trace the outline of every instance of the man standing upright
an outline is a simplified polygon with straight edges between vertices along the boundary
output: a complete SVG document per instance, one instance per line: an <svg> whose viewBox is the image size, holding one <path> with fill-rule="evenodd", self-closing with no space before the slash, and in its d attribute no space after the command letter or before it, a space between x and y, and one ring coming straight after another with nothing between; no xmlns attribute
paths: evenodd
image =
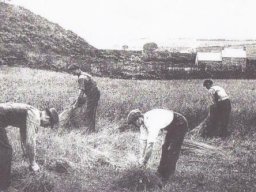
<svg viewBox="0 0 256 192"><path fill-rule="evenodd" d="M57 112L54 108L48 109L41 111L29 105L21 103L1 103L0 106L0 192L7 190L10 184L11 168L12 152L12 148L9 142L5 128L8 126L18 127L20 131L21 143L21 147L25 156L28 157L30 165L30 170L34 171L38 171L39 167L37 163L35 158L36 152L36 134L37 130L40 126L45 127L50 126L53 128L59 122L59 118Z"/></svg>
<svg viewBox="0 0 256 192"><path fill-rule="evenodd" d="M231 103L229 97L226 92L222 87L215 85L213 85L213 81L209 79L208 79L204 81L203 85L208 91L212 99L212 103L213 103L210 107L210 126L208 126L206 131L207 136L218 136L223 137L227 136L228 132L228 128L227 130L230 115L231 111Z"/></svg>
<svg viewBox="0 0 256 192"><path fill-rule="evenodd" d="M163 179L168 179L170 175L174 173L176 168L176 164L178 159L185 135L188 130L188 124L186 118L182 115L173 111L164 109L154 109L147 112L143 114L140 110L136 109L131 111L128 115L127 120L129 124L132 124L138 128L140 128L140 158L139 163L145 167L152 153L153 147L160 130L165 130L166 134L162 148L162 152L159 166L158 167L158 172Z"/></svg>
<svg viewBox="0 0 256 192"><path fill-rule="evenodd" d="M87 103L86 112L86 118L87 116L89 122L88 125L88 131L90 132L94 132L95 130L96 116L96 112L98 104L98 102L100 98L100 92L95 81L93 79L91 75L82 71L79 66L73 64L68 67L68 69L73 75L77 75L78 77L78 82L79 94L77 99L73 105L73 109L74 108L80 107L83 103L84 104L85 98Z"/></svg>

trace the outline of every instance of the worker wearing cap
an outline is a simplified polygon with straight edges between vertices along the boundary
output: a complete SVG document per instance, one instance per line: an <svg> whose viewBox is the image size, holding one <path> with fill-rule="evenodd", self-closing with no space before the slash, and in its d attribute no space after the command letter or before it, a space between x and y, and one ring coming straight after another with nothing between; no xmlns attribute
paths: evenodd
<svg viewBox="0 0 256 192"><path fill-rule="evenodd" d="M212 127L210 128L212 129L209 134L209 136L219 136L223 137L227 136L228 131L227 128L231 111L231 103L229 97L226 92L222 87L215 85L213 85L213 81L209 79L208 79L204 81L203 85L208 91L212 99L212 104L210 107L210 119Z"/></svg>
<svg viewBox="0 0 256 192"><path fill-rule="evenodd" d="M76 101L73 105L73 109L78 107L82 104L85 98L84 96L86 96L87 104L86 113L87 117L89 120L88 130L92 132L95 131L96 113L97 108L99 99L100 99L100 92L95 81L93 79L91 75L82 71L79 67L79 66L73 64L68 67L68 69L73 75L77 75L78 77L78 81L79 95Z"/></svg>
<svg viewBox="0 0 256 192"><path fill-rule="evenodd" d="M58 124L59 120L57 112L54 108L52 108L41 111L29 105L21 103L1 103L0 106L0 191L4 191L9 187L10 183L11 164L12 156L12 148L9 142L5 128L9 126L18 127L20 131L21 145L23 152L25 157L28 157L30 165L29 168L33 171L38 171L39 167L37 163L35 158L36 152L36 134L37 130L40 126L45 127L51 126L52 128Z"/></svg>
<svg viewBox="0 0 256 192"><path fill-rule="evenodd" d="M128 123L140 128L140 158L139 162L142 166L146 166L150 157L152 153L154 143L155 143L160 130L165 130L166 133L162 147L162 151L158 172L162 178L168 179L170 175L174 173L176 168L176 163L179 157L181 146L183 142L186 133L188 129L187 119L182 115L173 111L164 109L154 109L147 112L143 114L140 110L136 109L131 111L128 115L127 119Z"/></svg>

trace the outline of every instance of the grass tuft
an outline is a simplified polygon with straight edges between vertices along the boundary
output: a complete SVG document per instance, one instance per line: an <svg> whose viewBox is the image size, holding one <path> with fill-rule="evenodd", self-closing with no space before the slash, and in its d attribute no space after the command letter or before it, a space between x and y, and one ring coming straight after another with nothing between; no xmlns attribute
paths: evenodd
<svg viewBox="0 0 256 192"><path fill-rule="evenodd" d="M51 176L51 175L46 172L41 172L34 174L35 173L28 174L25 178L20 184L19 191L26 192L50 192L54 191L54 180Z"/></svg>
<svg viewBox="0 0 256 192"><path fill-rule="evenodd" d="M137 191L145 191L149 190L160 189L162 186L162 182L160 178L154 173L150 170L149 169L145 169L135 166L125 170L115 179L113 183L113 187L116 191L118 189L122 190Z"/></svg>

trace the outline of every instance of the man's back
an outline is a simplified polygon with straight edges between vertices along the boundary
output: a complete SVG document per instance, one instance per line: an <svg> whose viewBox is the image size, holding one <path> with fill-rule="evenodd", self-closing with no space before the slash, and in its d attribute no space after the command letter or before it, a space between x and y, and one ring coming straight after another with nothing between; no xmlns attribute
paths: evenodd
<svg viewBox="0 0 256 192"><path fill-rule="evenodd" d="M160 130L167 127L173 120L174 116L174 112L170 110L162 109L154 109L149 111L144 114L144 122L145 128L143 125L140 130L141 132L141 136L139 137L143 140L147 140L149 142L155 142Z"/></svg>
<svg viewBox="0 0 256 192"><path fill-rule="evenodd" d="M145 125L149 128L154 127L152 128L156 127L160 129L165 127L170 124L173 119L174 114L173 111L164 109L154 109L149 111L144 114L144 121Z"/></svg>
<svg viewBox="0 0 256 192"><path fill-rule="evenodd" d="M214 100L214 101L218 102L216 101L221 101L229 98L229 97L226 92L222 87L215 85L213 86L209 89L209 92L212 96Z"/></svg>
<svg viewBox="0 0 256 192"><path fill-rule="evenodd" d="M5 127L9 125L13 126L18 127L26 126L26 122L28 113L29 110L36 111L38 110L29 105L21 103L1 103L0 106L0 125L1 127Z"/></svg>

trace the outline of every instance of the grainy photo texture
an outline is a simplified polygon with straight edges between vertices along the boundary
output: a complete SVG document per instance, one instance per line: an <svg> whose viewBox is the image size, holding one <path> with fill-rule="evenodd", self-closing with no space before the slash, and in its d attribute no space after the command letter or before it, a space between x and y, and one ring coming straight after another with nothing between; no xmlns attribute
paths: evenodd
<svg viewBox="0 0 256 192"><path fill-rule="evenodd" d="M54 0L0 0L0 192L178 192L206 192L241 191L252 192L256 191L256 141L255 137L256 117L255 90L256 68L256 29L254 25L256 3L252 0L78 0L71 1Z"/></svg>

